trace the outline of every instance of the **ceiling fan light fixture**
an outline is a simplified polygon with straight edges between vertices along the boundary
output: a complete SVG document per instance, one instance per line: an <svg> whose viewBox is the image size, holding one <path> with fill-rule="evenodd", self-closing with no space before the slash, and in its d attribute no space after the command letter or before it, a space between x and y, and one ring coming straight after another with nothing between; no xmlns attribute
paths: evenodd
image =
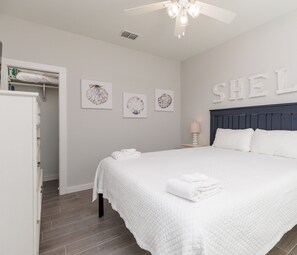
<svg viewBox="0 0 297 255"><path fill-rule="evenodd" d="M180 18L180 25L183 26L188 26L188 17L187 13L183 13L179 18Z"/></svg>
<svg viewBox="0 0 297 255"><path fill-rule="evenodd" d="M176 18L179 13L180 9L178 5L176 4L178 3L170 3L172 4L168 5L167 10L167 12L170 18Z"/></svg>
<svg viewBox="0 0 297 255"><path fill-rule="evenodd" d="M200 9L201 9L200 5L196 2L191 4L190 5L188 9L189 16L190 14L194 19L198 17L200 14Z"/></svg>
<svg viewBox="0 0 297 255"><path fill-rule="evenodd" d="M127 9L126 8L125 12L130 15L138 15L152 12L160 10L165 9L170 18L175 19L175 35L180 38L185 35L185 30L189 23L189 16L195 19L201 14L209 17L224 23L228 24L232 22L236 16L234 12L224 9L214 5L208 4L199 0L160 0L162 1L133 8Z"/></svg>

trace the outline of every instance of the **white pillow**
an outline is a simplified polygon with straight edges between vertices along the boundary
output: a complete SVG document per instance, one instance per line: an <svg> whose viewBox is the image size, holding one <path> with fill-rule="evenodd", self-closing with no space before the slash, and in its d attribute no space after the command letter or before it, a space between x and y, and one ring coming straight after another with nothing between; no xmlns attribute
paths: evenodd
<svg viewBox="0 0 297 255"><path fill-rule="evenodd" d="M222 129L218 128L216 133L215 142L214 140L213 146L219 148L229 149L248 152L250 151L251 140L254 132L254 130L250 128L250 129L235 130L229 129Z"/></svg>
<svg viewBox="0 0 297 255"><path fill-rule="evenodd" d="M254 133L252 140L251 147L251 151L257 153L263 154L297 159L297 131L282 131L284 130L270 131L257 129Z"/></svg>

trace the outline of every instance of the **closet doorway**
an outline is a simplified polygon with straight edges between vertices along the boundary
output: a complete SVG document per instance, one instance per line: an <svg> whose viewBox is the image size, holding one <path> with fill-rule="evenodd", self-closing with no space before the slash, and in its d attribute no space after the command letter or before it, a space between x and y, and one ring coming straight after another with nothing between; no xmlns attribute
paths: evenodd
<svg viewBox="0 0 297 255"><path fill-rule="evenodd" d="M40 161L41 169L43 169L43 181L59 180L59 99L59 74L43 71L20 68L16 66L8 66L8 90L14 91L31 92L39 93L41 114L40 133Z"/></svg>
<svg viewBox="0 0 297 255"><path fill-rule="evenodd" d="M41 150L41 168L43 169L44 181L59 180L59 189L60 195L67 193L66 168L66 110L66 69L64 68L45 65L19 61L13 60L3 59L2 74L2 85L1 89L5 89L17 91L36 92L40 94L41 110L41 142L40 146Z"/></svg>

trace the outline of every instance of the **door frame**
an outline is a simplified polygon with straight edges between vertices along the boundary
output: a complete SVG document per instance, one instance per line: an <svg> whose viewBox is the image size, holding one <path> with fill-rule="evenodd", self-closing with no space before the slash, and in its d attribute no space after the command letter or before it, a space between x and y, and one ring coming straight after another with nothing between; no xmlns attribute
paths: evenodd
<svg viewBox="0 0 297 255"><path fill-rule="evenodd" d="M67 69L64 67L28 62L11 59L3 58L2 60L1 83L0 90L8 90L8 67L13 66L21 68L30 69L41 71L45 71L57 73L59 74L59 194L62 195L67 193L67 77Z"/></svg>

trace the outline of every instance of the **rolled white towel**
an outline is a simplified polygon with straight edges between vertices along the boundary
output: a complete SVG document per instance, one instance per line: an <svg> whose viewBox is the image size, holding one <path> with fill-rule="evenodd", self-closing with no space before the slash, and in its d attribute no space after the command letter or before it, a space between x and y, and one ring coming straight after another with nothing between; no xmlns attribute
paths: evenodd
<svg viewBox="0 0 297 255"><path fill-rule="evenodd" d="M196 202L200 199L204 199L214 195L218 193L222 190L222 186L220 183L212 186L212 188L206 189L204 188L202 184L202 191L200 182L191 182L191 183L178 179L174 178L176 179L169 179L167 182L166 186L166 190L167 192L180 197L183 198Z"/></svg>
<svg viewBox="0 0 297 255"><path fill-rule="evenodd" d="M126 153L135 153L136 151L136 149L132 148L130 149L122 149L121 152Z"/></svg>
<svg viewBox="0 0 297 255"><path fill-rule="evenodd" d="M137 152L131 153L125 153L118 151L116 151L112 153L111 156L116 160L133 159L135 159L141 157L141 152L135 151Z"/></svg>
<svg viewBox="0 0 297 255"><path fill-rule="evenodd" d="M208 176L200 173L194 173L192 174L185 174L181 176L181 178L183 181L190 182L200 182L208 180L209 178Z"/></svg>

